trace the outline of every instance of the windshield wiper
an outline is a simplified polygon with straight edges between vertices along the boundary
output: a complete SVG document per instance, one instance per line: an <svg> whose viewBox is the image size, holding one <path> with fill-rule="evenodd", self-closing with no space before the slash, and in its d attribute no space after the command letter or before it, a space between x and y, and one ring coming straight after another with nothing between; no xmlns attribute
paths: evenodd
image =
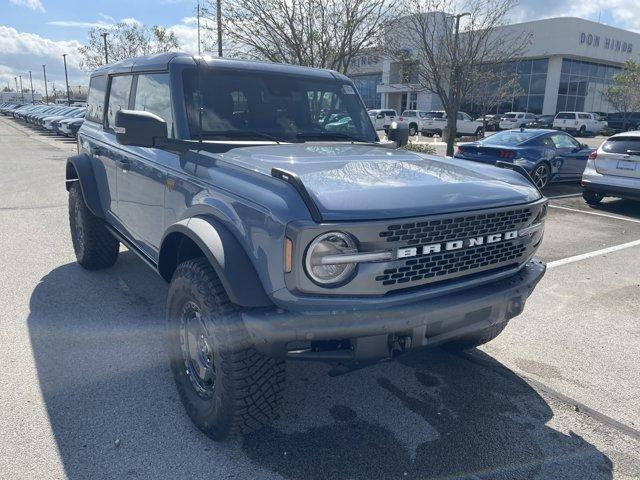
<svg viewBox="0 0 640 480"><path fill-rule="evenodd" d="M296 134L296 137L301 139L308 138L320 138L325 139L329 138L359 142L370 143L375 143L370 140L363 138L337 132L317 131L319 132L300 132Z"/></svg>
<svg viewBox="0 0 640 480"><path fill-rule="evenodd" d="M217 136L223 136L232 139L235 137L238 137L244 139L248 137L255 137L259 138L273 141L279 143L286 141L285 139L276 137L266 133L255 131L245 130L240 131L226 132L202 132L202 137Z"/></svg>

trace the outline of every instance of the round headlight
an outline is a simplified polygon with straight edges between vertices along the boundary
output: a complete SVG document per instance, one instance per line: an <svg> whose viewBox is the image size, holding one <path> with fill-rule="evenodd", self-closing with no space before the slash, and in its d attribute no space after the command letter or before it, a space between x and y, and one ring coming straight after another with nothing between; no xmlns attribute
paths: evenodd
<svg viewBox="0 0 640 480"><path fill-rule="evenodd" d="M331 262L330 256L350 254L356 253L356 245L354 239L349 235L345 233L336 231L324 233L312 241L307 250L305 261L306 270L309 277L316 283L322 285L336 284L344 281L352 274L356 267L356 263L343 263L339 261Z"/></svg>

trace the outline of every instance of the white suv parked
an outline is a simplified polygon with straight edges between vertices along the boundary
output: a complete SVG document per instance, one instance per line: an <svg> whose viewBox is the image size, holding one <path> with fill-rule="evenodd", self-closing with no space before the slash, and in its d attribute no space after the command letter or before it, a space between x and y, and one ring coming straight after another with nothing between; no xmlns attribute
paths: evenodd
<svg viewBox="0 0 640 480"><path fill-rule="evenodd" d="M605 196L610 196L640 200L640 131L634 131L617 134L609 138L594 152L590 153L582 178L583 196L588 204L593 205L600 203Z"/></svg>
<svg viewBox="0 0 640 480"><path fill-rule="evenodd" d="M443 131L447 124L447 117L445 111L429 111L427 114L421 127L422 134L429 136L436 134L442 136ZM482 121L475 120L466 113L464 112L458 112L456 125L457 135L466 135L481 136L483 127Z"/></svg>
<svg viewBox="0 0 640 480"><path fill-rule="evenodd" d="M607 127L607 122L600 119L600 117L595 114L586 112L559 112L555 117L553 124L553 128L560 130L571 132L578 135L584 135L588 133L598 134L605 128Z"/></svg>
<svg viewBox="0 0 640 480"><path fill-rule="evenodd" d="M368 114L376 130L384 130L386 131L389 127L392 121L394 121L397 115L396 110L384 109L376 109L372 110L368 110Z"/></svg>
<svg viewBox="0 0 640 480"><path fill-rule="evenodd" d="M518 112L508 112L502 115L502 119L499 124L499 129L504 130L518 128L523 128L527 123L536 119L536 115L532 113Z"/></svg>
<svg viewBox="0 0 640 480"><path fill-rule="evenodd" d="M405 110L397 119L397 123L407 123L409 126L409 132L410 136L416 135L424 129L427 118L429 118L430 112L419 110Z"/></svg>

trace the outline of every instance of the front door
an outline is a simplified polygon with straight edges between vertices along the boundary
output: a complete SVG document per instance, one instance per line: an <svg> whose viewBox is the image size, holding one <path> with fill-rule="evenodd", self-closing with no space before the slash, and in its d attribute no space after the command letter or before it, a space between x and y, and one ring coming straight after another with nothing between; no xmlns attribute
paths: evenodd
<svg viewBox="0 0 640 480"><path fill-rule="evenodd" d="M559 161L559 170L558 172L561 177L577 177L581 175L585 168L588 156L588 150L582 148L579 142L569 135L562 133L557 133L550 136L556 148L556 161Z"/></svg>

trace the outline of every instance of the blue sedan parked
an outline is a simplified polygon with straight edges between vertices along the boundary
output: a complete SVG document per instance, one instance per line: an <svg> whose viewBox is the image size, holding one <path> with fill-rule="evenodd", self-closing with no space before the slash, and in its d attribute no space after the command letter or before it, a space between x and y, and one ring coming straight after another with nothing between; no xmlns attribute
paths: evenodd
<svg viewBox="0 0 640 480"><path fill-rule="evenodd" d="M459 144L455 157L462 159L493 164L497 161L510 162L524 167L529 173L539 188L544 188L551 182L579 180L585 167L589 154L595 151L566 133L547 129L519 129L502 131L475 142Z"/></svg>

